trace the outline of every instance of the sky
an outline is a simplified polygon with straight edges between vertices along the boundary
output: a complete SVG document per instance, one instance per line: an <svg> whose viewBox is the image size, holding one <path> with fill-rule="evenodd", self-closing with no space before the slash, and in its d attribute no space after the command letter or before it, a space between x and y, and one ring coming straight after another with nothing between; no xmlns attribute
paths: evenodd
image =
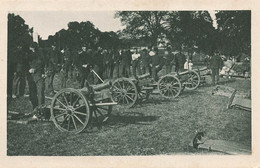
<svg viewBox="0 0 260 168"><path fill-rule="evenodd" d="M68 28L67 24L70 22L75 21L81 22L82 21L89 21L93 23L99 30L104 31L116 31L121 30L124 28L121 24L119 18L114 18L115 11L17 11L13 12L10 12L20 16L26 21L24 22L30 26L28 27L33 27L34 31L42 37L42 39L47 39L49 35L53 35L57 32L62 29L66 29ZM213 25L216 29L215 13L214 11L209 11L210 14L213 20Z"/></svg>
<svg viewBox="0 0 260 168"><path fill-rule="evenodd" d="M118 18L114 18L114 11L77 11L73 12L63 11L59 12L55 11L17 11L13 12L10 12L21 16L25 21L25 23L29 25L29 27L33 27L34 31L38 33L42 38L43 39L47 39L49 35L53 35L57 32L62 29L67 29L68 27L68 23L74 21L82 22L83 21L89 21L93 23L99 30L104 31L116 31L120 30L124 28L121 24L120 20Z"/></svg>

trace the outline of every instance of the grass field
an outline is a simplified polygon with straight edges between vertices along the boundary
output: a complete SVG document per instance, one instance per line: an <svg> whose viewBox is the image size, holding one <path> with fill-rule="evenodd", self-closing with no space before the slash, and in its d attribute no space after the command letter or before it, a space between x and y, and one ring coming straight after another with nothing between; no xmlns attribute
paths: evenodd
<svg viewBox="0 0 260 168"><path fill-rule="evenodd" d="M211 95L211 90L215 87L211 86L202 86L194 91L189 91L185 90L179 97L173 100L165 99L158 95L152 95L148 101L131 109L124 109L114 106L112 115L101 128L94 128L91 130L86 129L82 133L75 135L60 132L52 122L37 122L25 125L12 123L7 123L7 155L23 155L72 156L76 155L80 156L85 155L153 155L176 154L213 154L206 151L197 151L188 146L195 135L195 131L205 131L208 138L215 139L229 140L251 146L251 112L235 109L226 110L226 106L228 101L228 97ZM235 88L242 92L248 92L251 88L251 81L242 79L237 80L233 79L229 80L225 79L221 79L221 84ZM27 112L31 110L31 106L28 98L18 98L8 104L8 109L16 111ZM54 82L57 89L59 85L57 77Z"/></svg>

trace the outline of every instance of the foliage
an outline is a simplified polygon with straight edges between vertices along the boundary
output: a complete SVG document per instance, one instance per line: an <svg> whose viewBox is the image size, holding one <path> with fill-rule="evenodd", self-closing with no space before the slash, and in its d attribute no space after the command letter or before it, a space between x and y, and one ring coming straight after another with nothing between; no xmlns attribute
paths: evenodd
<svg viewBox="0 0 260 168"><path fill-rule="evenodd" d="M231 55L236 55L243 52L250 55L251 51L251 11L218 11L216 15L218 26L218 34L220 38L219 46L223 51L223 52L228 54Z"/></svg>
<svg viewBox="0 0 260 168"><path fill-rule="evenodd" d="M116 18L120 18L122 24L126 26L125 30L123 31L125 34L129 34L131 38L136 39L138 39L142 37L149 37L150 40L152 45L156 45L158 36L160 35L165 25L165 19L168 15L167 16L168 12L166 11L117 11L115 15Z"/></svg>
<svg viewBox="0 0 260 168"><path fill-rule="evenodd" d="M8 16L8 57L10 60L8 61L13 61L20 60L20 58L27 50L28 52L29 46L30 46L32 42L32 38L31 34L33 33L33 29L31 28L26 24L25 23L24 19L19 16L20 15L15 15L11 13L9 13ZM21 50L19 49L17 48L21 48Z"/></svg>

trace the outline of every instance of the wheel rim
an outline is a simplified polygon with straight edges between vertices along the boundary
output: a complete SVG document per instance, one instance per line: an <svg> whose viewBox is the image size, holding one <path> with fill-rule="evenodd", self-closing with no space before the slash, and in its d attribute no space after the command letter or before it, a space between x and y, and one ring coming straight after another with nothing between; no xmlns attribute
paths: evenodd
<svg viewBox="0 0 260 168"><path fill-rule="evenodd" d="M68 88L67 89L63 89L56 94L53 99L51 105L51 117L55 125L60 131L67 132L78 133L82 131L87 125L89 121L90 117L90 113L88 101L86 99L80 92L74 89Z"/></svg>
<svg viewBox="0 0 260 168"><path fill-rule="evenodd" d="M132 81L126 78L121 78L123 79L117 79L117 80L113 82L112 87L112 97L113 101L117 102L118 104L126 107L129 108L131 107L136 103L138 95L136 86L135 85Z"/></svg>
<svg viewBox="0 0 260 168"><path fill-rule="evenodd" d="M197 88L199 86L200 82L200 77L198 73L192 70L188 72L189 77L188 80L184 82L185 88L185 89L189 90L193 90Z"/></svg>
<svg viewBox="0 0 260 168"><path fill-rule="evenodd" d="M173 76L165 76L159 80L158 85L158 90L159 90L161 95L165 97L172 98L173 98L177 97L180 93L182 88L181 83L178 78L177 78Z"/></svg>

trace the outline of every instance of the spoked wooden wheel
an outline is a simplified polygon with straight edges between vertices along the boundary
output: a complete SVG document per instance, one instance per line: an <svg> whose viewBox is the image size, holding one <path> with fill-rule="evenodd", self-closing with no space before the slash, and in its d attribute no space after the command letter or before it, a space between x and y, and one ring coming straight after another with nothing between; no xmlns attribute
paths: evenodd
<svg viewBox="0 0 260 168"><path fill-rule="evenodd" d="M87 126L90 119L90 113L89 104L85 97L82 94L82 93L76 90L71 88L66 88L68 89L63 89L58 92L54 97L51 104L51 117L55 125L59 130L64 132L79 133Z"/></svg>
<svg viewBox="0 0 260 168"><path fill-rule="evenodd" d="M148 100L151 93L151 91L149 90L140 90L138 93L138 100L142 101L143 102Z"/></svg>
<svg viewBox="0 0 260 168"><path fill-rule="evenodd" d="M112 100L120 105L124 106L128 108L132 107L136 102L138 97L138 93L137 89L135 85L130 79L125 78L121 78L116 80L115 80L112 85Z"/></svg>
<svg viewBox="0 0 260 168"><path fill-rule="evenodd" d="M92 116L91 121L91 123L95 125L96 124L100 124L106 121L107 121L108 118L112 111L112 107L111 105L107 105L105 104L111 102L111 100L106 100L108 101L103 100L105 101L93 103L95 104L90 108L92 113L91 118Z"/></svg>
<svg viewBox="0 0 260 168"><path fill-rule="evenodd" d="M158 90L159 90L161 95L168 98L174 98L176 97L181 93L182 87L180 80L176 77L171 75L167 75L163 77L158 81Z"/></svg>
<svg viewBox="0 0 260 168"><path fill-rule="evenodd" d="M200 76L196 71L190 70L188 74L188 78L187 81L186 81L183 83L185 87L185 89L189 90L193 90L197 88L199 86L200 82Z"/></svg>

